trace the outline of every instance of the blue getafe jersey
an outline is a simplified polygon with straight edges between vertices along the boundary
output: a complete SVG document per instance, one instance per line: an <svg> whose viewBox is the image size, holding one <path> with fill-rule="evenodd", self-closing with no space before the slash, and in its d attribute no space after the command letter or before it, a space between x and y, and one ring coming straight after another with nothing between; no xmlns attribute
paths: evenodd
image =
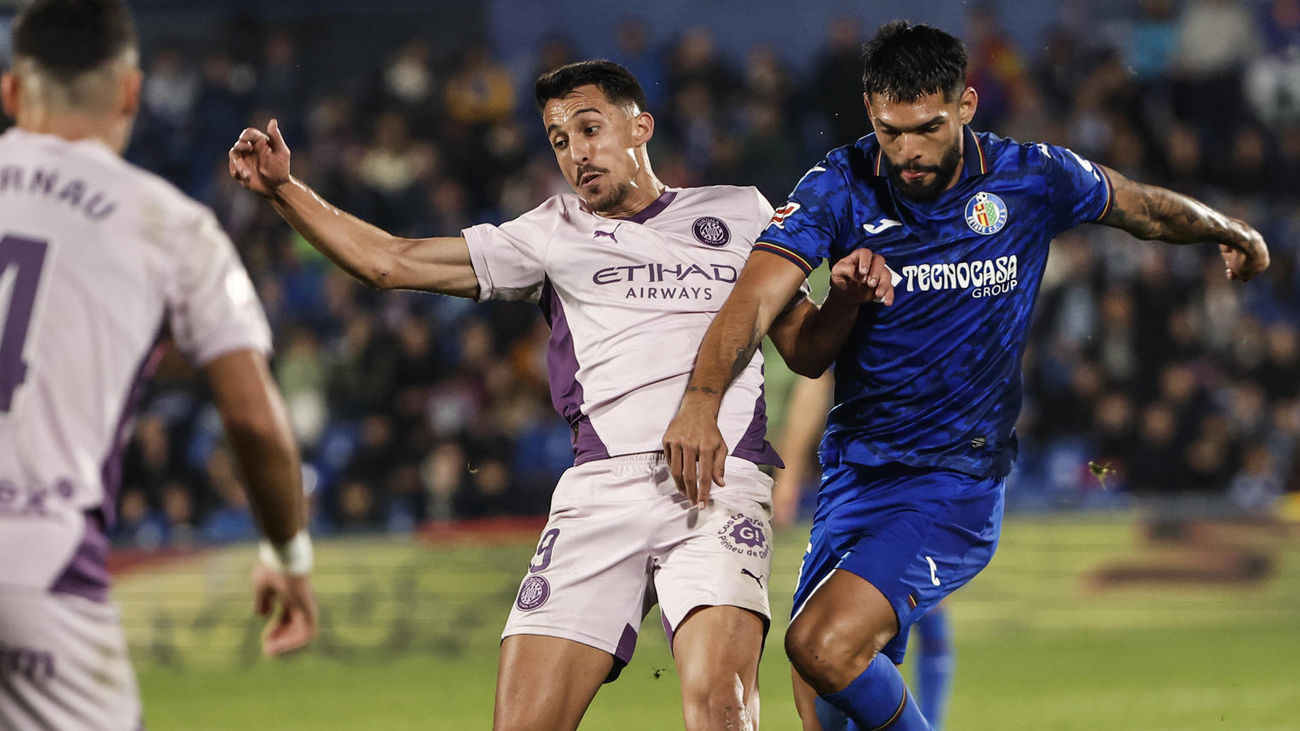
<svg viewBox="0 0 1300 731"><path fill-rule="evenodd" d="M1111 203L1111 182L1100 169L1063 147L1022 143L964 129L964 166L960 181L931 203L917 203L895 192L887 176L889 165L873 134L831 152L799 181L786 204L780 208L754 248L779 254L809 272L824 259L834 262L862 246L882 255L900 277L893 306L865 305L836 366L836 392L820 454L824 463L845 462L870 465L894 462L951 469L978 476L1001 476L1009 472L1017 450L1014 426L1022 401L1020 363L1051 240L1060 231L1104 217Z"/></svg>

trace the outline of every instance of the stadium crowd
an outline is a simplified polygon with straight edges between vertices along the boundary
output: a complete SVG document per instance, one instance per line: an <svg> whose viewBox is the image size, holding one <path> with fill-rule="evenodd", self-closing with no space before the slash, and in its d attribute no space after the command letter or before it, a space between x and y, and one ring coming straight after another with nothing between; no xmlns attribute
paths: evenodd
<svg viewBox="0 0 1300 731"><path fill-rule="evenodd" d="M471 45L444 59L419 38L378 59L361 94L313 76L313 59L300 57L291 33L273 30L258 49L208 52L196 68L180 49L156 43L145 59L144 109L128 156L216 208L253 277L276 336L274 373L286 397L308 469L316 532L408 531L428 521L545 512L554 480L571 461L569 429L551 408L544 363L548 330L534 306L368 290L335 269L226 174L225 152L241 128L278 116L294 154L294 171L334 203L401 236L455 235L471 223L511 219L566 188L539 128L530 95L535 73L584 56L580 43L557 35L542 46L532 68L509 68L485 45ZM1222 262L1211 248L1143 245L1110 228L1085 226L1055 242L1025 366L1027 393L1020 464L1008 496L1013 508L1103 505L1130 495L1202 494L1253 510L1300 486L1300 261L1300 1L1277 0L1251 5L1224 0L1145 0L1099 35L1057 26L1039 43L1014 43L992 4L974 5L962 28L981 105L972 127L1019 139L1057 143L1139 179L1165 184L1251 221L1271 243L1274 265L1261 280L1244 287L1224 281ZM655 169L669 185L753 184L778 206L791 186L825 151L870 131L860 99L859 43L880 19L841 19L829 28L821 58L807 70L792 69L772 45L754 45L742 59L721 56L706 28L657 39L634 17L620 25L617 60L640 77L656 119ZM144 547L251 538L255 533L217 417L178 358L169 356L145 400L127 459L118 543Z"/></svg>

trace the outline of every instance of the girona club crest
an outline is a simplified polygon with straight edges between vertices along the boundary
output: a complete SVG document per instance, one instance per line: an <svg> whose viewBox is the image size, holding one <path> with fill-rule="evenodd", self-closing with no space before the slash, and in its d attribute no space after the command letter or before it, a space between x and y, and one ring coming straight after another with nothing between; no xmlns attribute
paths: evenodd
<svg viewBox="0 0 1300 731"><path fill-rule="evenodd" d="M968 226L977 233L983 235L990 235L1000 231L1008 220L1008 210L1006 205L1000 197L991 193L980 191L968 200L965 210L965 216Z"/></svg>

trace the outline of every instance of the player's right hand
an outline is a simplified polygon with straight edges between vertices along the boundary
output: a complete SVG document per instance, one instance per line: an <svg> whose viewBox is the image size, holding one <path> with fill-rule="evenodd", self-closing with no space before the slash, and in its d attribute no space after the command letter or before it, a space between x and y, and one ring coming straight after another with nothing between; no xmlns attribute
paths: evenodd
<svg viewBox="0 0 1300 731"><path fill-rule="evenodd" d="M709 410L692 404L688 394L665 433L662 443L669 470L678 490L695 506L706 507L713 484L725 486L725 461L728 449L717 424L717 419Z"/></svg>
<svg viewBox="0 0 1300 731"><path fill-rule="evenodd" d="M309 644L316 635L319 610L314 591L309 576L288 574L273 570L259 561L254 567L252 578L255 600L255 608L258 615L269 619L262 641L263 653L270 658L298 650Z"/></svg>
<svg viewBox="0 0 1300 731"><path fill-rule="evenodd" d="M230 175L246 188L265 197L274 197L279 187L290 181L290 151L281 133L276 119L271 119L265 133L252 127L244 129L228 154Z"/></svg>
<svg viewBox="0 0 1300 731"><path fill-rule="evenodd" d="M892 305L894 298L893 273L886 264L884 257L866 248L858 248L834 264L831 269L831 283L835 293L857 304L872 302L882 303L887 306Z"/></svg>
<svg viewBox="0 0 1300 731"><path fill-rule="evenodd" d="M1247 281L1266 270L1270 264L1270 256L1268 248L1261 234L1244 221L1233 219L1245 232L1245 241L1240 249L1221 244L1219 246L1226 270L1228 280Z"/></svg>

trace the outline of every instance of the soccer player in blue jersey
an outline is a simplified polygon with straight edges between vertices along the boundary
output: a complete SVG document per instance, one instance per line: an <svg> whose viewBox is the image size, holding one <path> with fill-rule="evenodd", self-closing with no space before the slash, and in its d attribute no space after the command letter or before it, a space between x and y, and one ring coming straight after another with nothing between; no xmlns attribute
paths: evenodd
<svg viewBox="0 0 1300 731"><path fill-rule="evenodd" d="M722 484L724 445L713 418L729 382L747 363L773 319L818 262L873 251L901 275L891 307L864 304L836 364L836 395L820 451L824 472L808 551L804 559L784 646L797 672L827 702L844 712L860 728L929 729L894 664L902 662L909 627L947 595L973 578L991 559L999 538L1005 478L1016 454L1015 424L1021 404L1020 362L1051 239L1078 224L1099 223L1126 230L1140 239L1219 245L1229 279L1246 281L1267 268L1270 256L1261 235L1247 224L1173 191L1141 184L1054 145L1021 143L969 130L978 94L965 84L967 54L959 40L933 27L896 21L881 28L864 52L864 99L875 132L830 153L801 179L760 238L732 293L702 342L693 374L677 415L664 435L664 448L679 489L696 502L706 502L712 484ZM856 278L832 280L842 290L874 286L873 275L863 271Z"/></svg>

